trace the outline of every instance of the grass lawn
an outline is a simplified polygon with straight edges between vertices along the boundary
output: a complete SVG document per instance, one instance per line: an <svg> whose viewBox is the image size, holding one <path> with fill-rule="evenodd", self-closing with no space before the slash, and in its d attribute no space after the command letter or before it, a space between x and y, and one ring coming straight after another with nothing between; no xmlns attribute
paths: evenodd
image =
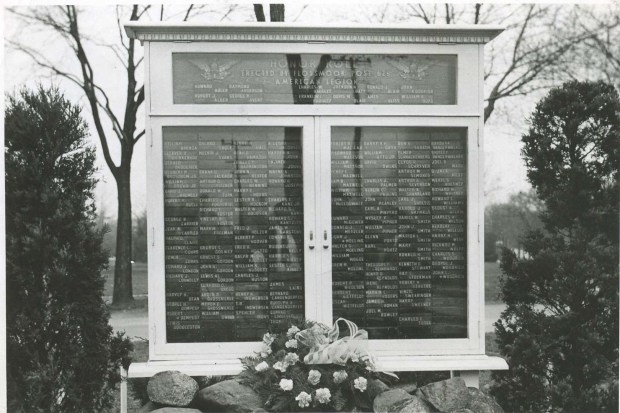
<svg viewBox="0 0 620 413"><path fill-rule="evenodd" d="M145 263L136 262L132 266L132 284L134 297L148 294L148 277L147 264ZM114 262L110 261L108 269L103 272L105 278L104 297L106 296L111 297L113 293L114 267Z"/></svg>
<svg viewBox="0 0 620 413"><path fill-rule="evenodd" d="M501 304L501 285L500 283L501 271L498 264L495 262L485 262L484 266L485 276L485 298L486 304Z"/></svg>

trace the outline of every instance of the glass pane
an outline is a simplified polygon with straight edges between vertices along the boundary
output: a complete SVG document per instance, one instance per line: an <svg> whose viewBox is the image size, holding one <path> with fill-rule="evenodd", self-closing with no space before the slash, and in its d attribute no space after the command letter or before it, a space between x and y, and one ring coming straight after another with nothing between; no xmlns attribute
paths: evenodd
<svg viewBox="0 0 620 413"><path fill-rule="evenodd" d="M246 54L173 53L173 104L332 104L419 105L456 105L457 55L390 55Z"/></svg>
<svg viewBox="0 0 620 413"><path fill-rule="evenodd" d="M334 317L346 317L368 331L370 339L453 338L467 338L466 209L466 129L391 127L333 127L331 136L332 178L332 229L333 309Z"/></svg>
<svg viewBox="0 0 620 413"><path fill-rule="evenodd" d="M304 318L302 163L302 129L278 127L163 127L166 310L168 342L218 342L259 340L268 328L284 322Z"/></svg>

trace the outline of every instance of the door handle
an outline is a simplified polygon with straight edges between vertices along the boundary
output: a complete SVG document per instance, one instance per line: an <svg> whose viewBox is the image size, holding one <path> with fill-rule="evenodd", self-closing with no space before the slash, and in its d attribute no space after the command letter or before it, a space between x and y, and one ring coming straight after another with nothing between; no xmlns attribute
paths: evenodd
<svg viewBox="0 0 620 413"><path fill-rule="evenodd" d="M325 229L323 236L323 248L325 249L329 248L328 239L328 235L326 230Z"/></svg>
<svg viewBox="0 0 620 413"><path fill-rule="evenodd" d="M310 231L309 234L309 249L313 249L315 248L314 241L313 231Z"/></svg>

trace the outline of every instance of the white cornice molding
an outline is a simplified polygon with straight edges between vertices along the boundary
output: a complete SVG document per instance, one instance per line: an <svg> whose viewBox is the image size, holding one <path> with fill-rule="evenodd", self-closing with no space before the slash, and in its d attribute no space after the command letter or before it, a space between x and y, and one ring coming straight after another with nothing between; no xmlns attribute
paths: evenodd
<svg viewBox="0 0 620 413"><path fill-rule="evenodd" d="M240 25L210 25L160 24L131 22L124 25L129 37L144 41L172 42L176 41L187 42L222 42L279 43L384 43L388 44L401 43L419 43L482 44L489 42L504 29L497 26L474 25L470 26L452 25L404 26L400 25L364 26L305 26L282 23L251 23Z"/></svg>

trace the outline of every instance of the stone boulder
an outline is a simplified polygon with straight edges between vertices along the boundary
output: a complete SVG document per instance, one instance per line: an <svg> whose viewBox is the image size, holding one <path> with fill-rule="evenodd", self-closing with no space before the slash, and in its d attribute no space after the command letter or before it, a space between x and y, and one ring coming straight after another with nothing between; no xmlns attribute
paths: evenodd
<svg viewBox="0 0 620 413"><path fill-rule="evenodd" d="M401 389L395 389L386 391L378 395L374 400L373 405L373 409L375 413L428 413L435 412L432 406L425 401L416 396L412 395Z"/></svg>
<svg viewBox="0 0 620 413"><path fill-rule="evenodd" d="M152 401L148 401L146 404L141 407L138 411L138 413L149 413L160 408L164 406L162 406Z"/></svg>
<svg viewBox="0 0 620 413"><path fill-rule="evenodd" d="M405 391L410 394L414 394L417 389L417 384L415 383L400 383L392 386L391 389L401 389Z"/></svg>
<svg viewBox="0 0 620 413"><path fill-rule="evenodd" d="M476 388L468 388L470 398L468 406L467 405L468 409L476 413L504 413L504 411L500 405L491 397L487 395L480 390Z"/></svg>
<svg viewBox="0 0 620 413"><path fill-rule="evenodd" d="M152 411L152 413L203 413L199 410L191 408L179 407L165 407Z"/></svg>
<svg viewBox="0 0 620 413"><path fill-rule="evenodd" d="M379 395L390 389L390 387L382 381L377 379L372 379L368 381L367 391L370 399L373 400Z"/></svg>
<svg viewBox="0 0 620 413"><path fill-rule="evenodd" d="M194 398L198 390L198 384L194 379L187 375L178 371L166 371L155 374L149 381L147 387L147 393L151 401L167 406L182 407L189 405Z"/></svg>
<svg viewBox="0 0 620 413"><path fill-rule="evenodd" d="M431 404L438 410L444 412L450 412L455 410L468 408L470 399L470 394L466 385L463 379L459 377L455 377L450 379L428 384L416 390L415 395L427 401Z"/></svg>
<svg viewBox="0 0 620 413"><path fill-rule="evenodd" d="M412 398L403 401L394 405L392 405L388 411L390 413L432 413L437 411L428 403L424 400L419 398L416 396L412 396Z"/></svg>
<svg viewBox="0 0 620 413"><path fill-rule="evenodd" d="M397 405L408 400L412 400L413 396L403 390L396 389L398 390L389 390L384 392L380 394L374 399L373 404L373 409L375 413L385 413L390 412L392 407Z"/></svg>
<svg viewBox="0 0 620 413"><path fill-rule="evenodd" d="M259 412L263 411L263 404L259 396L249 387L242 384L235 380L226 380L207 387L199 391L195 400L195 405L199 408L206 411L228 412L237 413Z"/></svg>

